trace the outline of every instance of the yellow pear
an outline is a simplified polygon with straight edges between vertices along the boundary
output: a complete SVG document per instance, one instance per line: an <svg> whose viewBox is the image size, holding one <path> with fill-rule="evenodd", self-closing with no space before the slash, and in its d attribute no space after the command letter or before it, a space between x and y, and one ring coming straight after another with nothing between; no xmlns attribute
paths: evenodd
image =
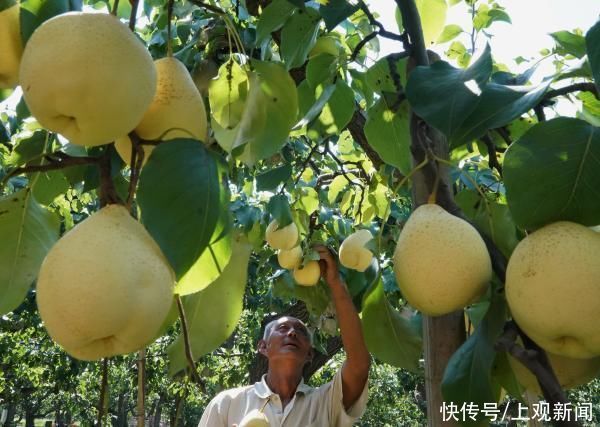
<svg viewBox="0 0 600 427"><path fill-rule="evenodd" d="M320 268L318 261L312 260L307 262L304 266L300 266L296 267L293 271L293 275L294 279L299 285L306 286L313 286L317 284L319 280L321 275Z"/></svg>
<svg viewBox="0 0 600 427"><path fill-rule="evenodd" d="M563 389L570 389L587 383L600 374L600 357L588 359L575 359L547 353L549 361L560 384ZM523 364L513 357L509 355L508 359L512 369L518 381L525 388L541 396L542 393L536 378Z"/></svg>
<svg viewBox="0 0 600 427"><path fill-rule="evenodd" d="M370 231L363 229L364 230L359 230L347 237L341 244L339 254L340 263L347 268L356 270L363 273L369 266L373 258L373 253L364 246L373 239L373 237Z"/></svg>
<svg viewBox="0 0 600 427"><path fill-rule="evenodd" d="M579 224L563 221L545 226L529 235L518 244L508 262L506 277L506 297L512 316L525 333L539 345L550 353L575 358L591 358L600 355L600 332L597 322L600 305L600 235L589 228Z"/></svg>
<svg viewBox="0 0 600 427"><path fill-rule="evenodd" d="M150 55L145 47L127 27L112 15L95 13L70 12L47 20L35 30L24 49L20 70L20 81L26 103L32 114L43 127L61 134L77 145L94 146L109 143L133 130L139 122L153 99L156 87L156 71Z"/></svg>
<svg viewBox="0 0 600 427"><path fill-rule="evenodd" d="M0 11L0 88L14 88L18 83L18 72L23 49L20 32L20 7L18 3Z"/></svg>
<svg viewBox="0 0 600 427"><path fill-rule="evenodd" d="M172 305L173 298L174 274L158 246L142 225L131 217L125 207L118 205L108 205L76 226L57 242L47 255L41 267L37 283L37 302L41 318L51 338L65 349L73 357L84 360L96 360L106 357L134 352L142 348L155 338Z"/></svg>
<svg viewBox="0 0 600 427"><path fill-rule="evenodd" d="M287 250L279 250L277 256L278 262L281 267L287 269L293 269L299 266L302 260L303 253L300 246L296 246L291 249Z"/></svg>
<svg viewBox="0 0 600 427"><path fill-rule="evenodd" d="M167 57L154 61L157 73L157 86L154 98L142 119L135 129L136 133L143 139L150 140L169 140L177 138L195 138L207 142L207 121L206 112L203 100L184 64L174 57ZM132 145L129 137L125 135L115 141L115 148L126 163L130 163ZM146 145L144 149L144 160L148 159L153 147Z"/></svg>
<svg viewBox="0 0 600 427"><path fill-rule="evenodd" d="M237 427L271 427L268 419L264 413L256 409L254 409L247 414L240 422Z"/></svg>
<svg viewBox="0 0 600 427"><path fill-rule="evenodd" d="M281 228L279 228L277 220L273 220L267 227L265 234L265 238L267 242L272 248L286 250L292 249L297 244L298 238L298 231L297 226L293 222L286 226Z"/></svg>
<svg viewBox="0 0 600 427"><path fill-rule="evenodd" d="M402 294L411 305L425 314L432 316L443 315L462 308L477 300L485 291L492 276L491 261L484 242L475 228L467 222L450 214L438 205L428 204L418 207L410 216L399 237L393 259L395 275Z"/></svg>

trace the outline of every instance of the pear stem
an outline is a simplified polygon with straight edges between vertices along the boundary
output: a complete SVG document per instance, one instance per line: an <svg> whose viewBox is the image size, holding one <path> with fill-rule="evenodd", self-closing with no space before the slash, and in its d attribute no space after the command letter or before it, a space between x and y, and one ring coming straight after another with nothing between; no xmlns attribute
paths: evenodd
<svg viewBox="0 0 600 427"><path fill-rule="evenodd" d="M194 360L190 343L189 332L187 320L184 308L181 299L180 295L176 294L175 297L177 303L181 324L182 330L182 334L184 341L185 353L186 357L191 373L193 380L203 388L203 383L199 376L197 372L196 367Z"/></svg>
<svg viewBox="0 0 600 427"><path fill-rule="evenodd" d="M172 32L172 17L174 2L174 0L169 0L167 10L167 54L168 58L173 56L172 45L172 40L171 36Z"/></svg>
<svg viewBox="0 0 600 427"><path fill-rule="evenodd" d="M134 195L136 190L141 168L142 168L145 154L140 139L136 133L133 130L129 135L132 145L132 149L130 161L131 168L130 183L129 182L128 196L126 204L127 209L131 210Z"/></svg>
<svg viewBox="0 0 600 427"><path fill-rule="evenodd" d="M118 8L119 4L119 0L115 0L113 7L111 11L111 15L116 16L117 16Z"/></svg>
<svg viewBox="0 0 600 427"><path fill-rule="evenodd" d="M134 32L136 23L138 6L139 4L139 0L130 0L131 8L131 12L129 22L129 27L132 32L133 30Z"/></svg>

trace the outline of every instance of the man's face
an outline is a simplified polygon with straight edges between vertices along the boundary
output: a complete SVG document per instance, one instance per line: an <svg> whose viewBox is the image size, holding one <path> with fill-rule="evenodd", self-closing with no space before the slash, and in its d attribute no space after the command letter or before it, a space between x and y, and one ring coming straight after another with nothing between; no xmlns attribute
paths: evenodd
<svg viewBox="0 0 600 427"><path fill-rule="evenodd" d="M259 341L259 352L269 359L269 362L282 358L296 360L302 365L312 359L313 352L309 333L306 327L300 320L293 317L282 317L277 320L266 340Z"/></svg>

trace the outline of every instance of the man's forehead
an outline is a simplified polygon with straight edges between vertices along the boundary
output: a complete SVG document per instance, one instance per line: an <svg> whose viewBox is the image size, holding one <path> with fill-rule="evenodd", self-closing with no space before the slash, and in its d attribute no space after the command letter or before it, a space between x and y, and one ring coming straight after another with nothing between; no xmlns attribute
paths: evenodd
<svg viewBox="0 0 600 427"><path fill-rule="evenodd" d="M288 316L283 316L276 320L275 326L276 325L285 324L292 324L297 326L299 325L303 327L305 329L307 329L306 326L301 320L294 317Z"/></svg>

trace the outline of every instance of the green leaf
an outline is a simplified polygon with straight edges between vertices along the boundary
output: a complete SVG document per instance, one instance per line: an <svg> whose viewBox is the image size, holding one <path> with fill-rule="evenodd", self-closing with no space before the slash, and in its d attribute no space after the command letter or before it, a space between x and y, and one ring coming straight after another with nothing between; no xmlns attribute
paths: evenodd
<svg viewBox="0 0 600 427"><path fill-rule="evenodd" d="M323 107L319 116L310 126L311 129L320 135L335 135L341 133L351 119L355 109L354 91L343 80L338 79L335 84L335 89ZM316 98L318 99L327 88L323 89L320 85L316 90Z"/></svg>
<svg viewBox="0 0 600 427"><path fill-rule="evenodd" d="M585 37L586 48L589 61L591 66L594 79L596 86L600 93L600 21L590 28Z"/></svg>
<svg viewBox="0 0 600 427"><path fill-rule="evenodd" d="M436 42L438 44L447 42L452 40L462 33L463 29L459 25L451 24L446 26L445 26L442 32L438 38Z"/></svg>
<svg viewBox="0 0 600 427"><path fill-rule="evenodd" d="M321 5L320 12L323 17L327 30L330 31L336 27L337 25L350 16L359 9L359 6L350 4L347 0L329 0L325 5Z"/></svg>
<svg viewBox="0 0 600 427"><path fill-rule="evenodd" d="M298 206L302 208L306 213L307 215L311 215L313 213L318 209L319 205L319 201L317 192L313 188L309 187L302 187L300 191L301 195L298 201Z"/></svg>
<svg viewBox="0 0 600 427"><path fill-rule="evenodd" d="M143 223L158 244L169 261L178 279L182 277L198 259L209 243L221 214L219 208L222 189L216 162L200 141L189 139L176 139L155 147L141 173L137 197Z"/></svg>
<svg viewBox="0 0 600 427"><path fill-rule="evenodd" d="M447 10L448 7L445 0L416 0L417 7L420 15L424 39L426 47L434 44L435 41L441 33L445 23Z"/></svg>
<svg viewBox="0 0 600 427"><path fill-rule="evenodd" d="M278 223L279 229L288 225L293 221L292 214L290 207L289 202L286 196L282 194L272 196L267 205L266 209L273 217Z"/></svg>
<svg viewBox="0 0 600 427"><path fill-rule="evenodd" d="M498 9L493 9L488 12L488 14L490 18L490 24L494 22L505 22L511 24L512 22L511 18L510 17L504 10Z"/></svg>
<svg viewBox="0 0 600 427"><path fill-rule="evenodd" d="M284 26L281 35L281 56L288 70L301 66L306 60L308 54L314 45L318 34L321 17L315 9L308 7L304 9L297 9Z"/></svg>
<svg viewBox="0 0 600 427"><path fill-rule="evenodd" d="M406 67L407 59L403 58L395 61L391 55L379 60L367 70L366 75L367 82L372 90L381 94L385 92L393 93L395 94L403 92L403 85L406 81Z"/></svg>
<svg viewBox="0 0 600 427"><path fill-rule="evenodd" d="M444 400L457 404L459 408L465 403L473 402L481 409L485 402L495 402L496 398L492 381L491 374L496 352L494 348L495 341L502 332L506 316L506 304L501 296L496 294L482 322L467 340L451 357L445 371L441 386ZM465 425L475 425L479 423L466 417Z"/></svg>
<svg viewBox="0 0 600 427"><path fill-rule="evenodd" d="M61 170L50 171L40 172L32 175L32 180L35 179L35 184L32 189L34 198L44 205L48 205L52 203L56 197L66 192L70 186L65 176Z"/></svg>
<svg viewBox="0 0 600 427"><path fill-rule="evenodd" d="M484 88L478 100L476 108L450 136L450 144L451 148L467 143L485 134L487 130L501 127L509 123L534 107L540 102L551 82L548 81L536 87L526 86L520 87L514 86L510 87L489 82Z"/></svg>
<svg viewBox="0 0 600 427"><path fill-rule="evenodd" d="M406 94L409 101L416 114L423 118L431 125L435 127L447 136L453 135L460 127L464 121L475 109L479 101L479 94L492 73L492 62L489 45L485 50L482 55L472 66L465 70L457 69L442 61L438 61L427 67L417 67L410 75L406 89Z"/></svg>
<svg viewBox="0 0 600 427"><path fill-rule="evenodd" d="M277 152L285 143L291 129L296 122L298 114L298 98L295 83L287 71L279 63L265 62L255 60L251 62L255 72L250 75L250 92L233 146L237 147L246 144L240 159L250 166L254 165L256 161L263 159Z"/></svg>
<svg viewBox="0 0 600 427"><path fill-rule="evenodd" d="M231 260L217 280L203 290L193 295L182 298L188 326L191 351L193 359L197 360L202 356L213 351L229 337L237 325L243 309L243 300L247 279L248 262L251 252L251 246L238 235L234 239ZM184 342L180 335L169 347L167 352L169 360L169 374L173 376L187 367Z"/></svg>
<svg viewBox="0 0 600 427"><path fill-rule="evenodd" d="M256 185L258 191L266 191L275 190L281 183L286 181L291 178L292 174L292 170L291 165L287 164L280 166L269 170L256 176Z"/></svg>
<svg viewBox="0 0 600 427"><path fill-rule="evenodd" d="M504 165L504 175L508 205L515 221L521 228L534 229L555 221L564 220L575 222L590 226L600 224L600 199L598 191L600 187L600 176L597 172L600 167L600 129L593 126L582 120L569 118L558 118L540 123L533 127L520 139L512 144L505 154Z"/></svg>
<svg viewBox="0 0 600 427"><path fill-rule="evenodd" d="M45 131L39 131L34 133L29 137L21 139L15 146L8 159L8 165L15 167L21 166L32 160L40 158L45 153L48 140L48 133Z"/></svg>
<svg viewBox="0 0 600 427"><path fill-rule="evenodd" d="M464 190L457 194L455 198L456 202L470 220L494 242L504 255L508 258L518 243L517 230L507 205L505 205L490 201L487 202L487 207L478 192L474 190Z"/></svg>
<svg viewBox="0 0 600 427"><path fill-rule="evenodd" d="M36 202L29 189L23 189L18 192L0 198L0 236L2 236L2 243L0 247L0 315L10 312L18 306L25 297L36 277L43 260L50 249L58 239L60 223L56 215L48 211Z"/></svg>
<svg viewBox="0 0 600 427"><path fill-rule="evenodd" d="M0 12L1 12L19 3L15 0L0 0Z"/></svg>
<svg viewBox="0 0 600 427"><path fill-rule="evenodd" d="M20 16L21 38L22 36L23 45L25 45L37 27L47 20L53 17L67 12L71 10L71 6L68 0L26 0L21 2Z"/></svg>
<svg viewBox="0 0 600 427"><path fill-rule="evenodd" d="M333 205L337 199L339 194L343 190L349 185L347 178L342 175L337 175L331 182L328 187L328 193L327 197L329 203Z"/></svg>
<svg viewBox="0 0 600 427"><path fill-rule="evenodd" d="M338 58L327 53L322 53L311 58L308 62L306 70L306 80L314 90L319 85L323 83L328 84L332 82L337 70L338 62Z"/></svg>
<svg viewBox="0 0 600 427"><path fill-rule="evenodd" d="M219 68L218 77L212 81L209 87L209 100L211 111L211 122L218 143L226 152L231 152L234 148L235 129L239 124L244 113L244 109L249 90L249 82L248 75L236 61L230 59Z"/></svg>
<svg viewBox="0 0 600 427"><path fill-rule="evenodd" d="M410 171L411 167L410 140L409 117L408 104L404 101L398 106L390 106L386 101L385 97L381 97L374 106L367 111L368 117L364 127L364 131L370 146L375 150L386 163L396 167L405 175Z"/></svg>
<svg viewBox="0 0 600 427"><path fill-rule="evenodd" d="M293 127L294 130L299 129L311 122L318 116L319 116L336 89L336 84L328 84L321 92L318 98L315 101L314 91L309 85L307 80L304 80L298 87L298 98L300 111L303 116L301 120Z"/></svg>
<svg viewBox="0 0 600 427"><path fill-rule="evenodd" d="M559 46L558 52L562 54L569 54L574 56L578 58L582 58L586 53L586 41L584 37L578 34L575 34L568 31L558 31L550 34L555 40Z"/></svg>
<svg viewBox="0 0 600 427"><path fill-rule="evenodd" d="M328 307L330 302L330 298L327 287L320 281L314 286L304 286L296 285L290 273L285 271L275 278L273 282L273 296L279 298L286 300L299 299L305 302L308 310L311 315L318 318Z"/></svg>
<svg viewBox="0 0 600 427"><path fill-rule="evenodd" d="M281 28L292 13L296 7L286 0L274 0L262 11L256 27L256 40L255 45L259 46L269 38L272 32L276 31Z"/></svg>
<svg viewBox="0 0 600 427"><path fill-rule="evenodd" d="M422 339L418 330L411 321L412 315L408 311L400 312L393 308L385 296L382 282L380 278L367 291L363 298L362 323L365 336L365 341L370 352L383 361L397 367L401 367L413 371L418 370L418 362L422 352Z"/></svg>

